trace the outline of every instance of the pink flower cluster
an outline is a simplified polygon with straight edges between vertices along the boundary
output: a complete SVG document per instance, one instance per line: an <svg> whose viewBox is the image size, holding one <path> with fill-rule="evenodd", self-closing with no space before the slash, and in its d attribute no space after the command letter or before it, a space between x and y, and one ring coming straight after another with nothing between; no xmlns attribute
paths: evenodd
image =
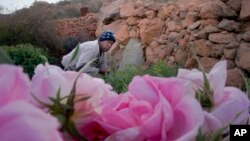
<svg viewBox="0 0 250 141"><path fill-rule="evenodd" d="M192 70L180 69L178 73L177 77L166 78L154 77L148 75L135 77L130 84L127 92L119 95L112 91L112 87L104 82L102 79L94 78L86 74L80 74L76 72L64 71L60 68L52 65L38 65L35 70L35 74L30 82L28 78L22 71L20 67L5 65L0 65L0 139L11 141L17 140L42 141L59 141L64 140L58 129L60 127L58 121L52 116L46 113L45 107L38 102L30 95L31 93L41 101L52 105L52 101L48 97L55 97L59 90L62 97L69 95L76 80L76 100L82 96L91 96L88 100L75 103L73 116L71 117L80 133L91 141L186 141L193 141L197 135L200 128L205 132L213 132L218 129L231 124L244 124L249 118L249 111L250 103L248 98L245 93L238 89L233 87L225 87L226 75L226 61L221 61L215 65L213 69L206 75L208 79L211 89L212 105L211 110L207 111L203 108L195 96L196 92L204 87L204 77L202 72L198 70Z"/></svg>

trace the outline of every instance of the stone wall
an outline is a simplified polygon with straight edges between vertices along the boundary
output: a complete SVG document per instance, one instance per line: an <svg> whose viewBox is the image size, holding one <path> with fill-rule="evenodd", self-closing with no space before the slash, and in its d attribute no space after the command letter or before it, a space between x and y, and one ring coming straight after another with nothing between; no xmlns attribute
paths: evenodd
<svg viewBox="0 0 250 141"><path fill-rule="evenodd" d="M129 41L135 39L139 39L144 56L145 64L150 64L160 60L165 61L167 65L179 65L188 68L197 68L197 63L193 56L198 56L200 62L207 72L214 64L220 60L227 60L228 64L228 77L227 84L243 88L244 84L241 74L249 77L250 71L250 0L180 0L177 2L157 3L127 0L117 0L102 8L99 14L99 20L97 24L96 37L104 30L110 30L114 32L118 40L109 53L110 62L114 66L119 66L121 60L123 55L123 51Z"/></svg>

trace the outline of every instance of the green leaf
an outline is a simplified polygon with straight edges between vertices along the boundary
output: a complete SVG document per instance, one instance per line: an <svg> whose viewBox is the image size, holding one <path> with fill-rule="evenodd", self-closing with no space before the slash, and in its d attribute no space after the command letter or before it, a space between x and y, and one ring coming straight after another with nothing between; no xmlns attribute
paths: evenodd
<svg viewBox="0 0 250 141"><path fill-rule="evenodd" d="M67 128L66 128L69 134L75 137L80 141L89 141L87 139L80 134L76 128L74 123L72 121L68 121L67 126Z"/></svg>
<svg viewBox="0 0 250 141"><path fill-rule="evenodd" d="M246 86L246 93L249 99L250 99L250 79L247 79L243 73L242 72L241 70L240 73L240 74L242 77Z"/></svg>
<svg viewBox="0 0 250 141"><path fill-rule="evenodd" d="M78 99L74 101L75 103L87 100L92 96L82 96L82 98L78 98Z"/></svg>
<svg viewBox="0 0 250 141"><path fill-rule="evenodd" d="M9 56L5 51L0 48L0 64L13 64L13 62Z"/></svg>
<svg viewBox="0 0 250 141"><path fill-rule="evenodd" d="M199 127L198 133L196 137L195 141L204 141L205 139L205 137L202 133L201 127L200 129Z"/></svg>
<svg viewBox="0 0 250 141"><path fill-rule="evenodd" d="M72 88L69 96L67 100L67 105L72 106L73 108L74 101L76 90L76 81L75 79L73 86L73 88Z"/></svg>
<svg viewBox="0 0 250 141"><path fill-rule="evenodd" d="M61 114L56 114L58 115L54 115L59 121L60 123L64 124L66 121L66 117L65 116Z"/></svg>
<svg viewBox="0 0 250 141"><path fill-rule="evenodd" d="M222 129L218 129L212 136L212 137L211 141L221 141L222 140L222 136L223 134L224 128L220 128Z"/></svg>
<svg viewBox="0 0 250 141"><path fill-rule="evenodd" d="M59 104L60 102L61 97L60 99L61 88L59 88L56 95L56 98L58 101Z"/></svg>
<svg viewBox="0 0 250 141"><path fill-rule="evenodd" d="M207 133L202 132L202 130L200 127L198 133L196 137L195 141L222 141L223 132L225 129L225 127L221 128L213 132L205 132Z"/></svg>
<svg viewBox="0 0 250 141"><path fill-rule="evenodd" d="M77 45L75 50L73 54L71 59L70 60L69 64L77 57L80 47L80 43L77 44L79 45Z"/></svg>
<svg viewBox="0 0 250 141"><path fill-rule="evenodd" d="M203 107L209 111L213 108L215 104L214 105L213 92L211 89L209 81L204 71L203 72L203 79L204 77L203 89L198 91L202 92L197 94L200 94L200 102L202 106Z"/></svg>
<svg viewBox="0 0 250 141"><path fill-rule="evenodd" d="M45 107L47 107L47 108L51 106L50 104L45 103L41 101L32 93L31 94L31 95L37 102Z"/></svg>
<svg viewBox="0 0 250 141"><path fill-rule="evenodd" d="M56 98L50 97L47 98L53 102L53 103L57 104L58 103Z"/></svg>
<svg viewBox="0 0 250 141"><path fill-rule="evenodd" d="M205 72L203 72L204 84L204 91L205 89L207 93L212 94L210 87L210 84L208 78L206 76Z"/></svg>
<svg viewBox="0 0 250 141"><path fill-rule="evenodd" d="M75 60L79 52L80 48L80 43L78 43L77 47L76 45L75 51L74 51L72 56L69 62L65 68L64 70L67 70L72 61Z"/></svg>
<svg viewBox="0 0 250 141"><path fill-rule="evenodd" d="M47 57L43 55L39 55L39 56L44 62L48 63L49 62Z"/></svg>

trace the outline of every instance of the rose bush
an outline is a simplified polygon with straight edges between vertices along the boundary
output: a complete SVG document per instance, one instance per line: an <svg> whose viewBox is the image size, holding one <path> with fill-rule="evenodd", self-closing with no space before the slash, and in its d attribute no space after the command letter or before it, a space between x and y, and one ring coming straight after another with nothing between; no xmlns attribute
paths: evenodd
<svg viewBox="0 0 250 141"><path fill-rule="evenodd" d="M244 92L234 87L225 87L226 75L226 61L221 61L215 65L208 74L198 70L179 69L177 77L164 78L148 76L136 76L129 85L128 91L119 95L112 91L112 87L104 82L102 79L92 77L87 74L79 72L65 71L58 67L47 64L43 65L41 64L36 67L35 74L30 81L27 75L23 73L22 68L10 65L0 65L0 139L11 141L17 140L44 141L79 140L102 141L170 141L174 140L181 141L195 141L201 130L203 135L210 134L215 134L218 130L226 128L223 133L229 132L227 128L229 124L248 124L250 103L248 98ZM224 139L225 134L219 138Z"/></svg>

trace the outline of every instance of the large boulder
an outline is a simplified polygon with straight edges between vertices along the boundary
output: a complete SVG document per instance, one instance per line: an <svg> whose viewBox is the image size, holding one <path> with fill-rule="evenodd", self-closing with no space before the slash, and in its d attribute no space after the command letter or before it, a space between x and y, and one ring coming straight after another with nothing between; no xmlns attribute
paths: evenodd
<svg viewBox="0 0 250 141"><path fill-rule="evenodd" d="M140 66L144 63L143 51L141 47L141 42L137 39L133 39L131 38L125 48L123 54L122 59L120 63L119 70L123 70L125 69L127 65L131 65Z"/></svg>
<svg viewBox="0 0 250 141"><path fill-rule="evenodd" d="M119 42L115 42L111 48L106 54L107 62L108 66L109 66L113 68L118 68L121 61L124 48Z"/></svg>

